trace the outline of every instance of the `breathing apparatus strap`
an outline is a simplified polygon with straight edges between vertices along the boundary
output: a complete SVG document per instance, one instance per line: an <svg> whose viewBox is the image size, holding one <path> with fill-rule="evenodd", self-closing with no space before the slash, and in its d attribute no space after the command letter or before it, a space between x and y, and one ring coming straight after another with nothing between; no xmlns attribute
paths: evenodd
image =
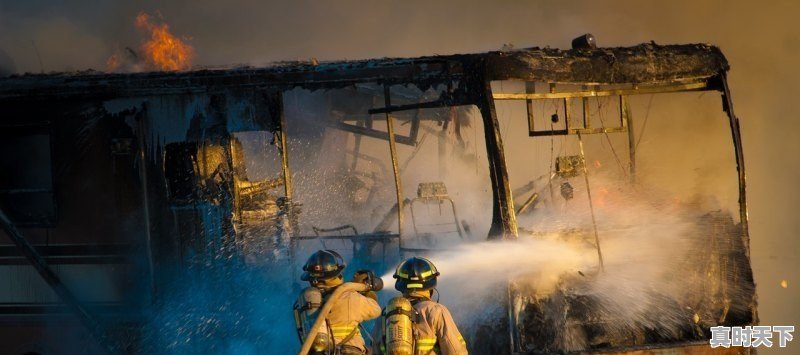
<svg viewBox="0 0 800 355"><path fill-rule="evenodd" d="M317 303L307 302L301 306L296 305L295 308L298 312L302 312L311 309L315 308L319 308L323 305L321 303Z"/></svg>
<svg viewBox="0 0 800 355"><path fill-rule="evenodd" d="M413 323L417 323L419 314L415 311L410 312L400 309L395 309L387 313L384 313L384 317L387 318L393 315L398 314L404 315L409 317L412 321Z"/></svg>

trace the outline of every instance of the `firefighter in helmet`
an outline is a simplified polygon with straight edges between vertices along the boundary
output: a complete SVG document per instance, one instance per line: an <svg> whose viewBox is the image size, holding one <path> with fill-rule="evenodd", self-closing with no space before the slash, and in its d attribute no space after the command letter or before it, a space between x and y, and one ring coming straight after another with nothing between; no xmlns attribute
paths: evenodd
<svg viewBox="0 0 800 355"><path fill-rule="evenodd" d="M431 261L420 257L412 257L402 262L397 268L393 276L396 280L395 287L403 295L390 300L384 309L382 318L377 330L375 352L387 354L423 355L434 354L468 354L466 344L449 311L445 306L431 299L435 289L439 272Z"/></svg>
<svg viewBox="0 0 800 355"><path fill-rule="evenodd" d="M319 310L336 288L343 284L343 271L346 266L341 256L333 250L320 250L311 255L303 267L301 280L309 282L310 286L303 290L294 305L296 326L301 343L307 336L316 336L310 353L314 354L359 355L367 354L367 348L359 328L360 323L378 317L381 311L375 291L381 290L383 283L370 270L357 270L352 281L370 285L370 290L362 293L346 291L335 302L320 329L309 329L315 321Z"/></svg>

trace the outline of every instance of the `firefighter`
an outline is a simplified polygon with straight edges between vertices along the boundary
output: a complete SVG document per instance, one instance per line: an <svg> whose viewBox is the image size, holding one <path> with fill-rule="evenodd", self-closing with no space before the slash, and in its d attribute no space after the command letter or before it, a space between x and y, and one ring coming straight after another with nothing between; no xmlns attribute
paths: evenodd
<svg viewBox="0 0 800 355"><path fill-rule="evenodd" d="M333 250L319 250L310 256L303 269L301 280L309 282L310 286L303 290L294 306L296 326L301 342L308 336L316 336L310 353L332 355L362 355L368 353L358 325L362 322L376 318L380 315L381 309L377 301L376 291L381 290L383 283L371 271L359 270L353 278L353 282L367 283L371 290L361 293L347 290L336 300L321 329L309 329L316 319L316 314L336 288L343 284L343 271L346 266L341 256Z"/></svg>
<svg viewBox="0 0 800 355"><path fill-rule="evenodd" d="M395 287L403 295L390 300L384 309L381 321L375 332L378 346L374 347L375 352L393 355L398 354L418 355L439 354L447 355L468 353L465 342L456 325L448 309L443 305L432 299L439 273L432 262L424 258L412 257L402 262L397 268L393 276L396 280Z"/></svg>

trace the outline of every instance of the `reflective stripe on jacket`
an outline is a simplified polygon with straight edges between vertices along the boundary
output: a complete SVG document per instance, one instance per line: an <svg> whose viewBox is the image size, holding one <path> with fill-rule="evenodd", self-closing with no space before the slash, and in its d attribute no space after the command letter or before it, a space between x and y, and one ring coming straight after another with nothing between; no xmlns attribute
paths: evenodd
<svg viewBox="0 0 800 355"><path fill-rule="evenodd" d="M413 304L415 310L419 313L420 319L416 326L418 336L417 341L417 354L422 355L434 354L451 355L457 355L468 354L466 344L453 319L449 311L445 306L438 303L426 297Z"/></svg>

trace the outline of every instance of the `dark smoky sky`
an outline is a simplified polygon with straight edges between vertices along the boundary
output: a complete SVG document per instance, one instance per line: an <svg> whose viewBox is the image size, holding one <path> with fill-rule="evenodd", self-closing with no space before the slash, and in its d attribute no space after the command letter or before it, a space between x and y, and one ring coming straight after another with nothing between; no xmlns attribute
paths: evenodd
<svg viewBox="0 0 800 355"><path fill-rule="evenodd" d="M106 1L0 0L0 66L22 72L54 71L102 68L116 47L137 46L141 38L132 22L139 11L159 12L175 34L187 37L197 51L196 65L261 64L272 61L316 58L323 60L443 54L494 50L509 42L517 47L540 46L567 48L572 38L587 31L593 33L601 46L628 46L652 40L660 44L701 42L719 45L731 63L730 83L743 132L748 175L753 266L759 289L762 324L800 324L800 279L798 275L800 243L800 189L797 185L800 180L800 123L794 97L800 90L800 31L796 23L800 2L792 1L747 2L741 1L418 1L252 1ZM784 278L790 283L786 290L778 286Z"/></svg>

